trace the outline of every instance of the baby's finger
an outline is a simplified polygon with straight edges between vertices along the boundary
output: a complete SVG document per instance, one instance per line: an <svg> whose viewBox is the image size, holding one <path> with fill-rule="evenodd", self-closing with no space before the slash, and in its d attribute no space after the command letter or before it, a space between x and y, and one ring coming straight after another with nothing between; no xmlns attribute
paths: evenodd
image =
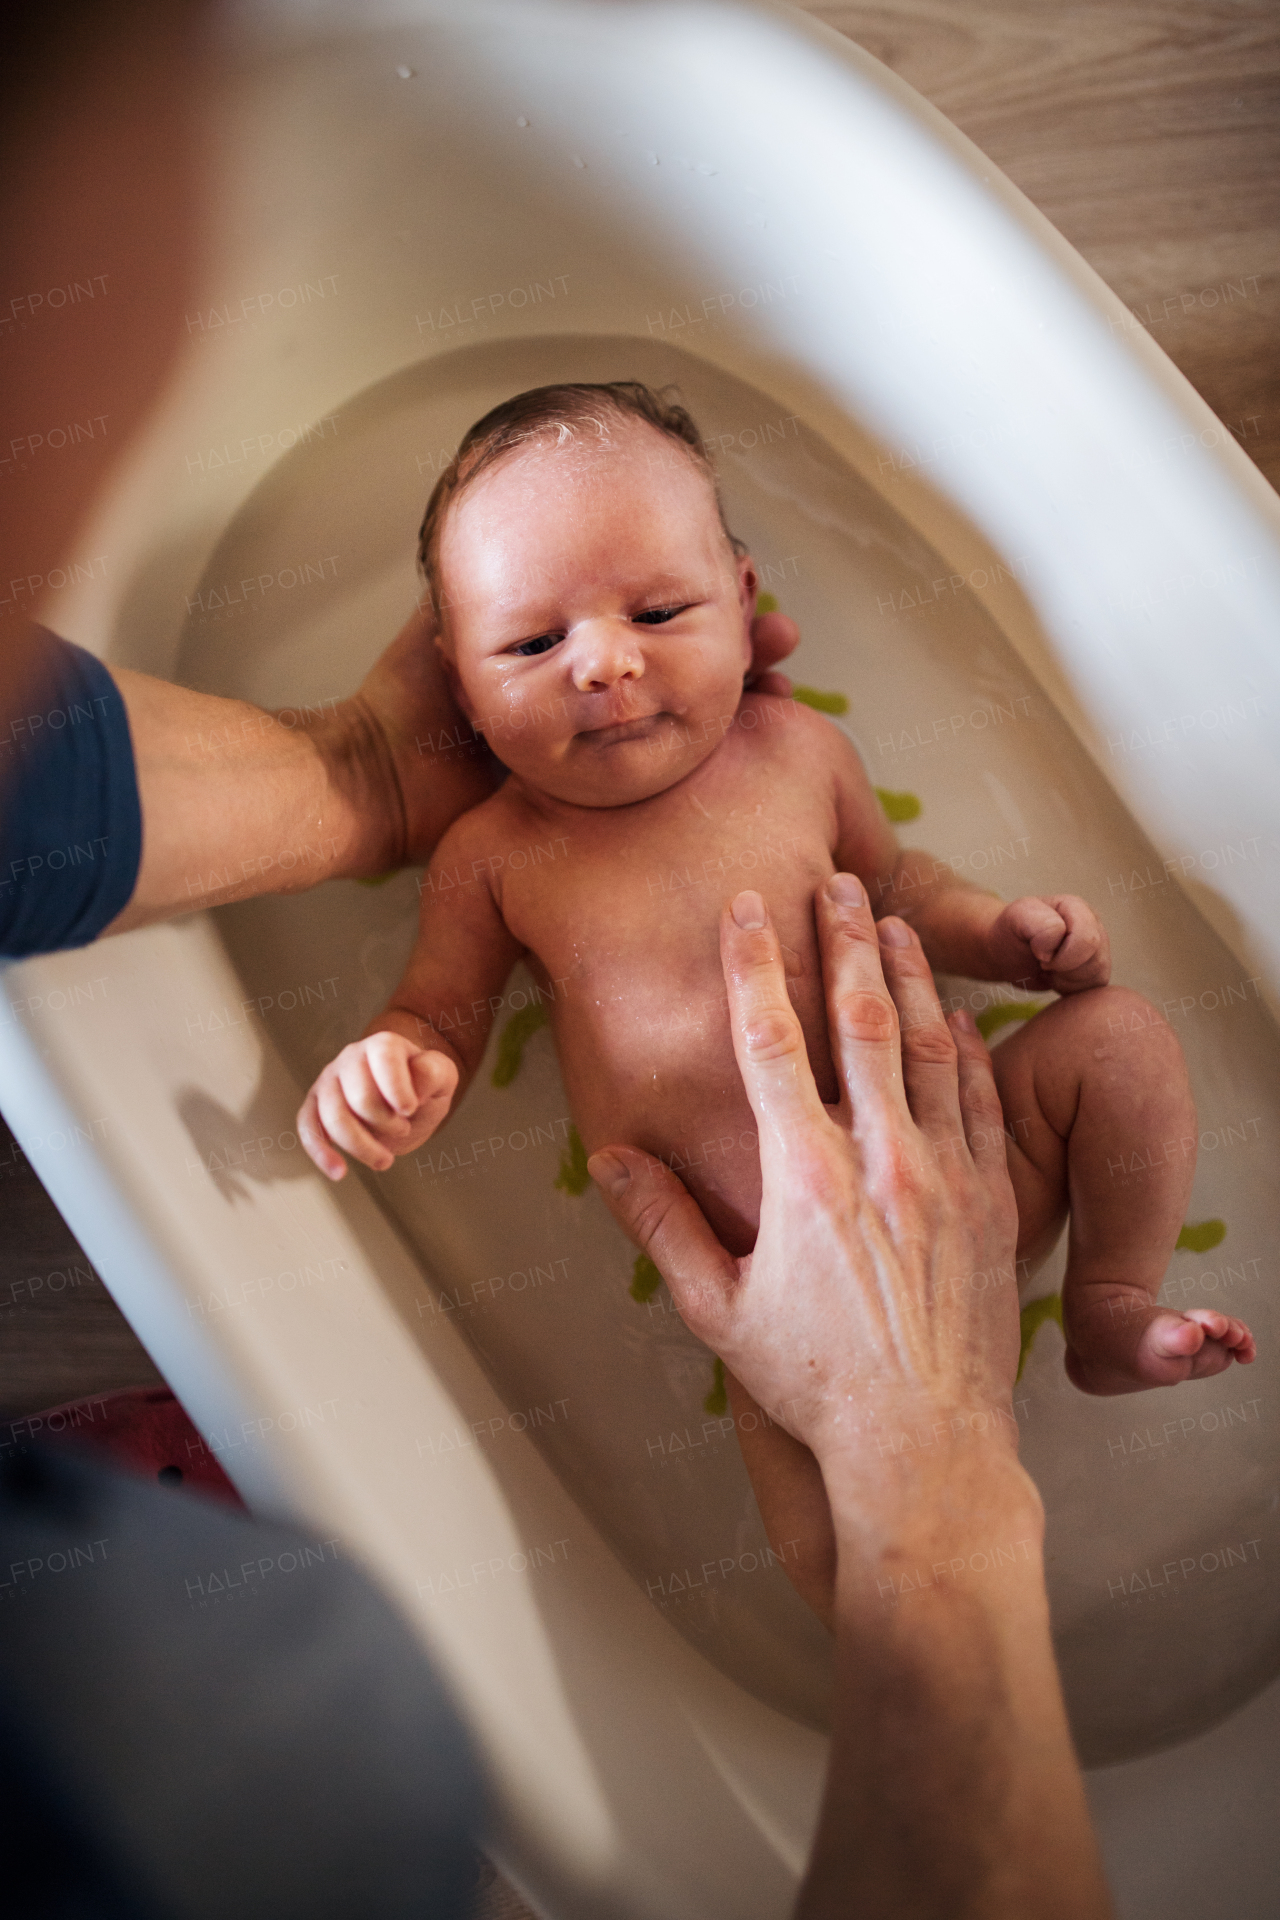
<svg viewBox="0 0 1280 1920"><path fill-rule="evenodd" d="M1046 971L1069 975L1088 965L1096 956L1099 944L1096 933L1081 929L1069 930L1055 951L1047 956L1039 956Z"/></svg>
<svg viewBox="0 0 1280 1920"><path fill-rule="evenodd" d="M1084 900L1074 896L1063 896L1055 899L1053 903L1065 926L1065 935L1052 959L1052 970L1057 973L1070 974L1096 961L1107 963L1109 972L1109 945L1105 931L1093 910Z"/></svg>
<svg viewBox="0 0 1280 1920"><path fill-rule="evenodd" d="M316 1089L319 1118L330 1140L360 1162L374 1170L385 1171L394 1164L394 1155L369 1130L348 1106L337 1078L322 1078Z"/></svg>
<svg viewBox="0 0 1280 1920"><path fill-rule="evenodd" d="M365 1051L370 1076L374 1086L389 1110L406 1119L414 1115L419 1103L411 1067L413 1056L407 1055L399 1034L369 1036ZM367 1119L374 1120L379 1116L358 1107Z"/></svg>
<svg viewBox="0 0 1280 1920"><path fill-rule="evenodd" d="M899 918L891 916L881 920L877 928L885 980L897 1010L904 1082L908 1109L917 1126L929 1136L940 1150L948 1143L952 1152L966 1145L960 1110L956 1041L945 1020L929 967L915 933Z"/></svg>
<svg viewBox="0 0 1280 1920"><path fill-rule="evenodd" d="M305 1150L320 1170L330 1179L336 1181L344 1178L348 1165L341 1153L336 1150L325 1133L319 1114L316 1091L314 1085L307 1095L297 1117L298 1136Z"/></svg>
<svg viewBox="0 0 1280 1920"><path fill-rule="evenodd" d="M1065 924L1056 913L1052 918L1052 924L1041 924L1029 937L1029 945L1033 955L1043 967L1057 964L1057 958L1068 936Z"/></svg>
<svg viewBox="0 0 1280 1920"><path fill-rule="evenodd" d="M727 986L733 1045L745 1090L759 1126L762 1170L767 1183L777 1154L785 1156L789 1148L808 1131L827 1122L809 1063L803 1031L787 992L779 942L760 894L749 891L740 893L722 915L720 937L722 966Z"/></svg>
<svg viewBox="0 0 1280 1920"><path fill-rule="evenodd" d="M1011 903L1005 910L1004 919L1018 937L1028 942L1038 954L1041 948L1051 953L1066 932L1066 923L1050 903L1036 896L1025 896Z"/></svg>
<svg viewBox="0 0 1280 1920"><path fill-rule="evenodd" d="M367 1050L364 1046L353 1046L343 1050L333 1064L335 1076L347 1105L354 1114L371 1126L382 1129L400 1123L400 1116L384 1097L374 1078Z"/></svg>
<svg viewBox="0 0 1280 1920"><path fill-rule="evenodd" d="M409 1064L417 1110L429 1103L450 1100L458 1085L459 1075L456 1063L436 1049L429 1049L411 1058Z"/></svg>

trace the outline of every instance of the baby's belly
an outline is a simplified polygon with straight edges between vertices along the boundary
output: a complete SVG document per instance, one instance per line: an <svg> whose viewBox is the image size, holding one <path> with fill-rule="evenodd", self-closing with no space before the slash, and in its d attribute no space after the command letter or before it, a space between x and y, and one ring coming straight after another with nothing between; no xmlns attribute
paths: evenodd
<svg viewBox="0 0 1280 1920"><path fill-rule="evenodd" d="M751 1251L758 1226L761 1189L758 1136L732 1047L724 983L717 970L700 978L671 977L649 989L632 985L622 992L568 995L556 1020L556 1038L570 1106L588 1154L608 1144L630 1144L663 1160L693 1194L726 1248L738 1255ZM820 988L810 977L788 982L824 1098L835 1098Z"/></svg>

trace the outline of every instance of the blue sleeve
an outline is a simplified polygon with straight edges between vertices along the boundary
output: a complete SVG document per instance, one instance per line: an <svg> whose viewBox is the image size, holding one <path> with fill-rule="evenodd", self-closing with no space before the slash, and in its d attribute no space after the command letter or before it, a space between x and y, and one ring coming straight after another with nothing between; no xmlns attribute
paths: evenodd
<svg viewBox="0 0 1280 1920"><path fill-rule="evenodd" d="M0 956L12 958L89 944L118 915L132 895L141 859L142 825L134 756L124 701L107 669L91 653L47 633L42 643L40 692L0 723Z"/></svg>

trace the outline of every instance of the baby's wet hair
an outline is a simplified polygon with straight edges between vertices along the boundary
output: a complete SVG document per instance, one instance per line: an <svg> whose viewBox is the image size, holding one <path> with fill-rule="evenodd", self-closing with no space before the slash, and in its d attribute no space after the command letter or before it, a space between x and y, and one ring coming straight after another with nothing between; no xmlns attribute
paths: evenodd
<svg viewBox="0 0 1280 1920"><path fill-rule="evenodd" d="M447 511L474 480L503 457L535 444L565 445L579 439L608 443L610 427L634 418L650 425L680 449L680 457L690 459L710 483L722 529L735 555L746 553L746 546L728 529L714 466L693 418L670 385L657 391L638 381L549 385L527 390L498 405L470 427L433 488L419 532L418 562L433 607L440 608L439 544Z"/></svg>

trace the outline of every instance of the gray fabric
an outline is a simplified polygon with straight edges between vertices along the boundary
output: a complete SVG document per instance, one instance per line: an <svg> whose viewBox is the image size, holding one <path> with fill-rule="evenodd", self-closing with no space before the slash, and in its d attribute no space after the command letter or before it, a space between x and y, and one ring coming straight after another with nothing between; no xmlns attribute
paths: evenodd
<svg viewBox="0 0 1280 1920"><path fill-rule="evenodd" d="M461 1724L404 1623L336 1542L246 1517L194 1494L105 1469L67 1450L49 1449L11 1459L0 1476L0 1710L60 1820L133 1902L65 1910L155 1915L191 1920L264 1915L273 1920L393 1920L461 1914L476 1873L471 1841L483 1813L479 1769Z"/></svg>

